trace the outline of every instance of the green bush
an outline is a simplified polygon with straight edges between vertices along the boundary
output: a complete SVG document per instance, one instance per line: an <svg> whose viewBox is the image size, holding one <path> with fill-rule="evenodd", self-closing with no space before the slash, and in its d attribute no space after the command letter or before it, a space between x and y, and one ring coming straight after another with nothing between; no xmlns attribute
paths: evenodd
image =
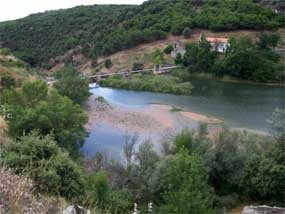
<svg viewBox="0 0 285 214"><path fill-rule="evenodd" d="M51 195L59 195L69 199L77 199L84 198L85 194L85 187L83 173L80 167L75 164L69 157L68 154L62 151L51 136L42 136L35 132L31 132L30 134L20 137L17 142L11 143L5 145L1 154L1 163L6 165L8 167L12 168L19 174L25 174L30 176L36 183L36 187L38 191Z"/></svg>
<svg viewBox="0 0 285 214"><path fill-rule="evenodd" d="M111 68L112 67L112 63L111 59L107 59L104 63L105 67L107 68Z"/></svg>
<svg viewBox="0 0 285 214"><path fill-rule="evenodd" d="M89 91L89 83L88 79L80 77L80 74L75 68L69 67L60 71L56 73L57 80L54 84L54 88L56 88L59 93L60 94L69 98L74 102L78 104L83 104L88 98L90 94Z"/></svg>
<svg viewBox="0 0 285 214"><path fill-rule="evenodd" d="M174 46L171 44L169 44L164 50L165 55L166 54L170 54L174 49Z"/></svg>
<svg viewBox="0 0 285 214"><path fill-rule="evenodd" d="M187 82L181 83L180 79L176 77L167 75L159 75L161 76L150 74L137 74L139 75L134 75L130 78L129 79L121 78L109 78L105 80L101 80L99 84L104 87L123 88L123 89L134 90L148 91L155 92L167 93L178 94L191 94L192 86L190 82Z"/></svg>
<svg viewBox="0 0 285 214"><path fill-rule="evenodd" d="M78 154L78 148L85 138L86 132L84 125L86 123L87 119L86 115L79 105L75 105L69 98L61 96L54 90L48 91L47 83L43 81L36 81L32 82L28 82L23 86L22 90L11 89L3 92L3 94L0 98L2 103L8 106L9 112L11 116L8 121L8 129L11 136L20 137L24 133L29 134L32 130L36 129L43 135L53 133L56 141L61 147L66 149L74 154Z"/></svg>
<svg viewBox="0 0 285 214"><path fill-rule="evenodd" d="M15 79L11 76L5 75L6 76L1 76L0 79L0 85L4 88L10 88L15 86L16 84L16 83Z"/></svg>
<svg viewBox="0 0 285 214"><path fill-rule="evenodd" d="M133 66L132 70L136 71L139 70L143 70L144 69L144 65L141 63L134 63Z"/></svg>
<svg viewBox="0 0 285 214"><path fill-rule="evenodd" d="M205 169L198 157L189 155L186 151L181 150L179 153L172 157L170 161L162 182L165 186L166 190L162 193L163 201L158 207L156 213L178 213L176 214L185 213L213 213L213 193L210 186L207 183L207 174Z"/></svg>
<svg viewBox="0 0 285 214"><path fill-rule="evenodd" d="M182 33L182 35L186 38L190 38L191 37L191 33L192 33L191 29L187 27L187 28L184 29Z"/></svg>

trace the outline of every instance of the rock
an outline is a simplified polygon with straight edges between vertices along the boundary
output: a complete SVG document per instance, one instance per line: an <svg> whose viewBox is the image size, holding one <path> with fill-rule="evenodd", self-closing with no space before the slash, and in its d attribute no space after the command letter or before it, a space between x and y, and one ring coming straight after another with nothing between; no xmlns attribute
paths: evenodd
<svg viewBox="0 0 285 214"><path fill-rule="evenodd" d="M78 205L73 205L68 207L61 213L64 214L91 214L90 210L88 210Z"/></svg>
<svg viewBox="0 0 285 214"><path fill-rule="evenodd" d="M248 206L244 208L242 214L285 214L285 208L274 207L270 207L265 205L261 206Z"/></svg>

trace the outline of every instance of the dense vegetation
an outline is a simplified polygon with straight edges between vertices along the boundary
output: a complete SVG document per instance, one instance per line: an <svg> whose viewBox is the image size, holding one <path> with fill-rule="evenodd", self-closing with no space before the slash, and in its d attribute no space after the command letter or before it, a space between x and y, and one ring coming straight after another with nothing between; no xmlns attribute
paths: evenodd
<svg viewBox="0 0 285 214"><path fill-rule="evenodd" d="M0 49L0 90L2 89L14 87L20 87L24 81L25 81L31 78L35 74L26 63L14 57L8 49Z"/></svg>
<svg viewBox="0 0 285 214"><path fill-rule="evenodd" d="M99 153L92 159L83 159L78 156L79 143L85 136L84 125L86 118L80 106L59 94L54 88L48 91L46 83L39 81L27 83L20 89L11 89L4 91L1 97L1 114L6 120L8 127L8 132L13 139L8 143L0 147L0 164L13 169L15 173L28 175L35 183L36 191L53 196L60 196L69 201L111 213L125 213L131 211L135 202L139 205L139 209L143 214L150 202L154 213L190 213L194 211L198 213L219 213L223 207L232 207L243 201L256 201L269 204L282 206L284 199L283 191L284 183L284 111L280 110L275 111L271 120L273 129L272 136L267 137L223 128L215 138L208 138L208 130L206 125L202 125L195 131L184 130L175 137L162 144L160 153L156 150L150 141L146 141L135 148L139 138L135 135L127 135L124 144L125 163L118 162L107 156Z"/></svg>
<svg viewBox="0 0 285 214"><path fill-rule="evenodd" d="M87 117L79 105L75 105L69 98L61 96L56 90L48 91L47 83L43 81L33 81L35 82L26 83L20 91L16 89L12 89L4 91L0 99L1 107L1 111L8 123L9 134L12 136L17 137L27 134L34 130L38 130L42 135L53 134L55 139L60 147L65 148L72 153L78 153L78 148L85 138L86 132L83 126L87 122Z"/></svg>
<svg viewBox="0 0 285 214"><path fill-rule="evenodd" d="M268 29L275 29L284 25L284 16L275 13L272 9L256 3L252 0L247 0L233 1L229 0L211 1L195 0L191 1L187 0L149 0L139 6L98 5L83 7L77 7L72 9L55 11L32 15L23 19L0 24L0 42L1 46L10 48L17 56L26 61L32 65L39 65L47 67L51 66L55 61L49 61L49 59L62 55L68 50L80 46L80 52L95 59L100 55L107 55L111 53L143 43L165 38L168 33L189 35L192 28L204 28L217 31L222 30L251 29L261 30Z"/></svg>
<svg viewBox="0 0 285 214"><path fill-rule="evenodd" d="M191 94L191 92L192 86L190 82L183 82L178 78L173 76L167 75L163 75L159 76L152 74L136 74L127 79L122 77L114 77L103 80L99 82L101 86L106 87L119 88L131 90L149 91L154 92L169 93L181 95L182 94Z"/></svg>
<svg viewBox="0 0 285 214"><path fill-rule="evenodd" d="M211 73L218 76L222 76L226 75L246 80L250 80L260 82L283 82L284 72L285 68L280 55L276 52L274 50L278 44L281 36L276 33L261 33L258 42L253 42L249 37L241 37L240 39L230 38L229 47L226 51L225 55L221 55L210 51L211 47L210 43L206 41L205 37L198 43L191 43L186 46L186 53L183 58L181 57L176 59L176 63L185 65L191 73Z"/></svg>
<svg viewBox="0 0 285 214"><path fill-rule="evenodd" d="M78 104L81 104L88 99L89 95L89 80L83 77L80 77L80 73L74 68L72 67L68 67L56 73L56 80L57 80L54 85L54 88L57 89L58 93L62 95L62 96L66 96L74 102Z"/></svg>

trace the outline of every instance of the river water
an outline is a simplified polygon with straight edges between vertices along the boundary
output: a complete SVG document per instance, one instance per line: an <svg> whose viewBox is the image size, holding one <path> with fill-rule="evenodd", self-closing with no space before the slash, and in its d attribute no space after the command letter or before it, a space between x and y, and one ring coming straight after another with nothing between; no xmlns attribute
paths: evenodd
<svg viewBox="0 0 285 214"><path fill-rule="evenodd" d="M196 78L191 81L194 87L191 96L180 96L168 94L132 91L107 88L99 88L93 89L90 91L98 96L103 96L109 103L129 108L142 108L149 104L156 103L172 105L184 110L212 116L223 119L228 126L238 128L245 128L265 132L270 132L270 125L267 121L270 117L275 108L282 108L284 101L284 87L276 87L270 86L223 82L214 80L197 79ZM117 130L104 124L98 124L92 131L86 141L82 150L85 155L90 156L94 156L97 151L109 153L114 156L120 157L122 153L123 137L124 134Z"/></svg>

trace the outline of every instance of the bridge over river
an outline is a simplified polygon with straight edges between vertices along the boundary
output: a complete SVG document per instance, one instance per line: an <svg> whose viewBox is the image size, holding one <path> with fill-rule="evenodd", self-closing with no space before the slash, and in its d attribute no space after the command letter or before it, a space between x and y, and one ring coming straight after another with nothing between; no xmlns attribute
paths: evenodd
<svg viewBox="0 0 285 214"><path fill-rule="evenodd" d="M90 82L96 82L102 79L103 79L114 76L120 76L127 77L133 74L139 73L150 72L154 72L152 73L156 75L165 74L171 72L172 69L178 68L181 66L173 65L169 65L167 66L155 66L155 67L151 69L135 70L129 70L121 71L110 73L100 73L93 75L83 75L84 78L87 78L91 80ZM57 80L53 77L47 77L46 80L50 86L51 85Z"/></svg>
<svg viewBox="0 0 285 214"><path fill-rule="evenodd" d="M122 76L127 77L130 75L138 73L149 72L153 72L153 74L157 74L156 75L169 73L172 69L178 68L181 66L174 65L170 65L168 66L157 66L151 69L133 70L129 70L121 71L110 73L104 73L92 75L86 75L85 77L89 78L90 79L94 79L95 81L96 82L101 79L107 78L113 76Z"/></svg>

